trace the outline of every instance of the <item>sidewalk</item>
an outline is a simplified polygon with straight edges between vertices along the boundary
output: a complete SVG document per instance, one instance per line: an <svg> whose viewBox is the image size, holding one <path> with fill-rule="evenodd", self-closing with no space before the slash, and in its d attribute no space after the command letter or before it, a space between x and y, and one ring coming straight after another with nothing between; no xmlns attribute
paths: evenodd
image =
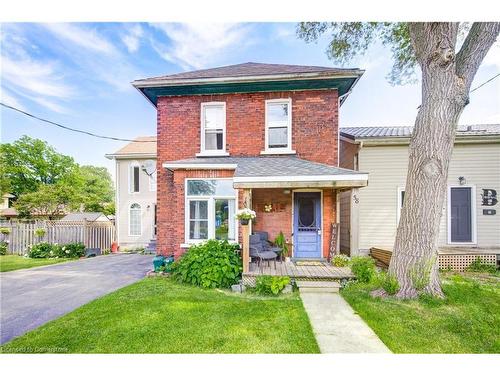
<svg viewBox="0 0 500 375"><path fill-rule="evenodd" d="M311 323L318 344L322 353L392 353L364 321L359 317L345 300L337 293L301 293L301 297L302 301Z"/></svg>

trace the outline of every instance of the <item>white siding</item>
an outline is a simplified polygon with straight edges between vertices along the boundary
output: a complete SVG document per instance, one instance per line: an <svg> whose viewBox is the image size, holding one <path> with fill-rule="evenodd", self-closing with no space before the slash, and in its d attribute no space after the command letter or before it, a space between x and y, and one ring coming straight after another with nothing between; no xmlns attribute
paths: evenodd
<svg viewBox="0 0 500 375"><path fill-rule="evenodd" d="M369 186L359 190L359 249L366 250L373 246L387 247L392 248L397 227L398 193L398 187L404 187L406 178L408 158L408 146L380 146L370 147L364 146L359 153L359 171L369 172ZM448 185L458 185L458 177L462 176L466 178L466 184L476 186L476 193L477 247L500 246L500 203L493 207L497 211L497 215L491 216L483 215L483 208L489 208L481 205L482 201L481 193L483 188L495 189L500 194L500 144L457 144L454 149L449 171ZM447 246L447 205L445 202L440 227L439 246Z"/></svg>
<svg viewBox="0 0 500 375"><path fill-rule="evenodd" d="M156 191L150 191L150 187L149 176L141 170L140 173L140 189L138 193L130 193L129 184L129 173L131 163L138 162L140 166L146 159L117 159L116 177L117 181L117 220L116 220L118 240L119 245L123 248L128 248L141 247L147 245L153 237L154 210L156 202ZM140 236L129 236L129 214L130 206L134 203L138 203L141 207L141 220L142 228Z"/></svg>

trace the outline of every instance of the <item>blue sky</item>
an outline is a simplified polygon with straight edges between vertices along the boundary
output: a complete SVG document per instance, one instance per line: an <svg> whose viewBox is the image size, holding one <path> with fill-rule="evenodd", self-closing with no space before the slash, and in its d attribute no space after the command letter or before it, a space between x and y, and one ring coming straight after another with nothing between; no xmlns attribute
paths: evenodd
<svg viewBox="0 0 500 375"><path fill-rule="evenodd" d="M96 24L1 24L1 101L42 117L73 127L105 135L132 138L137 136L155 134L156 110L129 84L133 79L251 61L259 62L311 65L341 66L327 59L325 52L327 39L309 45L295 37L295 23L193 24L100 23ZM401 125L412 125L420 102L420 85L391 86L386 79L391 67L391 56L387 49L376 44L363 56L344 66L364 68L366 72L340 111L340 126ZM0 107L1 142L11 142L25 134L45 140L55 147L58 151L71 156L79 163L106 166L113 172L113 163L104 158L104 154L113 152L125 143L92 138L49 126ZM500 123L500 78L471 94L471 103L464 111L460 123ZM500 71L500 45L493 47L479 71L473 87L485 81Z"/></svg>

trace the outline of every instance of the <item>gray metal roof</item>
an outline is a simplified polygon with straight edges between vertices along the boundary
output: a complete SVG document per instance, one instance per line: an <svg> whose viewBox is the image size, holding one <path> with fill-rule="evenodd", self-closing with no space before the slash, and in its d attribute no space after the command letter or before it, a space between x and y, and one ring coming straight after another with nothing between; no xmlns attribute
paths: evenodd
<svg viewBox="0 0 500 375"><path fill-rule="evenodd" d="M406 138L411 136L413 130L413 126L374 126L372 127L340 127L340 135L353 139L389 138L397 137ZM457 136L472 136L495 135L500 135L500 124L478 124L474 125L459 125L457 128Z"/></svg>
<svg viewBox="0 0 500 375"><path fill-rule="evenodd" d="M342 175L359 175L364 173L353 170L335 167L325 164L305 160L295 156L260 156L258 157L209 157L186 159L169 162L165 164L178 166L180 168L191 165L197 165L220 164L220 165L229 164L236 165L234 177L244 177L287 176L319 176Z"/></svg>
<svg viewBox="0 0 500 375"><path fill-rule="evenodd" d="M329 67L275 64L248 62L239 64L207 69L153 77L134 81L135 84L146 83L149 81L163 81L167 83L171 81L201 79L212 79L232 77L239 77L262 76L288 74L315 73L350 73L354 72L358 74L363 72L358 69L346 69Z"/></svg>
<svg viewBox="0 0 500 375"><path fill-rule="evenodd" d="M59 220L64 221L83 221L85 220L90 221L94 221L103 216L107 218L103 213L97 212L78 212L74 213L70 213Z"/></svg>

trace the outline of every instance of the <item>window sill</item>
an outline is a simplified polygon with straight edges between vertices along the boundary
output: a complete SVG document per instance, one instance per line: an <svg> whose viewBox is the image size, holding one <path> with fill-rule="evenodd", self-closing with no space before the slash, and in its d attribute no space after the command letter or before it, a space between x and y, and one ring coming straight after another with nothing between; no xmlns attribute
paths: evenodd
<svg viewBox="0 0 500 375"><path fill-rule="evenodd" d="M260 155L291 155L296 154L296 152L295 150L285 149L281 150L277 149L276 150L268 149L270 150L261 151Z"/></svg>
<svg viewBox="0 0 500 375"><path fill-rule="evenodd" d="M223 156L227 156L231 155L227 152L201 152L194 155L197 157L208 157Z"/></svg>

